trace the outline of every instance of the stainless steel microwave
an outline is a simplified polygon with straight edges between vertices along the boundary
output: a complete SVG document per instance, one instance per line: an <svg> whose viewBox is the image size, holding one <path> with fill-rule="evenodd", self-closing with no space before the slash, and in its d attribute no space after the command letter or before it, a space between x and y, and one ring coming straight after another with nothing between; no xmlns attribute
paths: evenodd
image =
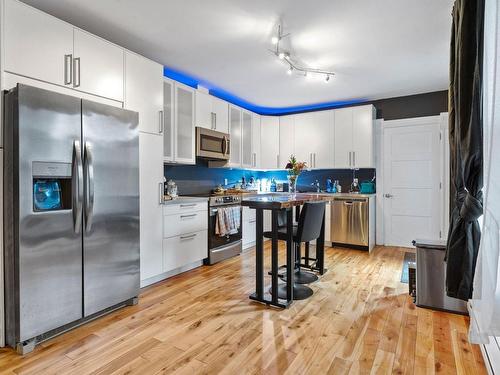
<svg viewBox="0 0 500 375"><path fill-rule="evenodd" d="M210 160L230 160L230 139L229 134L224 133L200 127L196 127L196 156L202 158Z"/></svg>

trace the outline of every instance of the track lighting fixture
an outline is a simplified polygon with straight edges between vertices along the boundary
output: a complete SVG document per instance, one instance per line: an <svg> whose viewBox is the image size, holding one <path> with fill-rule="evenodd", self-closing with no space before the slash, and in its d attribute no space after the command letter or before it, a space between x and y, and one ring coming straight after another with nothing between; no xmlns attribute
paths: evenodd
<svg viewBox="0 0 500 375"><path fill-rule="evenodd" d="M278 24L277 29L277 34L271 37L271 43L276 47L270 51L281 60L284 60L288 63L289 67L287 71L287 74L291 75L294 70L300 73L303 73L304 76L308 78L313 74L316 75L325 75L324 82L328 83L330 79L330 76L334 76L336 74L333 72L324 70L305 67L298 64L288 51L282 49L280 46L282 39L289 36L289 33L285 34L282 33L282 26Z"/></svg>

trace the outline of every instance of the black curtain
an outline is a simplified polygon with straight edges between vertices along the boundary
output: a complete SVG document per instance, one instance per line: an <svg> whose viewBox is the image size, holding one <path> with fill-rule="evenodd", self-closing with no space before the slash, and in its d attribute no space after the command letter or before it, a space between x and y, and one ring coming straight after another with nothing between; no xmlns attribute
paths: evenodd
<svg viewBox="0 0 500 375"><path fill-rule="evenodd" d="M447 270L446 287L448 296L466 300L472 297L473 280L480 240L480 228L477 220L483 213L482 193L483 181L483 142L482 119L482 67L483 43L484 0L456 0L453 9L453 20L451 40L449 106L450 172L450 185L451 214L446 253Z"/></svg>

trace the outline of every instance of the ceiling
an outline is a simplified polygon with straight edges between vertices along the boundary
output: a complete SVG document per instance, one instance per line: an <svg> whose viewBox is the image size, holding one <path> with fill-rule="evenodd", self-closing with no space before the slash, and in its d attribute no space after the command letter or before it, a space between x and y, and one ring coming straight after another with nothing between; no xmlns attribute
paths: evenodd
<svg viewBox="0 0 500 375"><path fill-rule="evenodd" d="M371 100L448 89L448 63L452 0L376 0L318 0L308 1L286 0L142 0L22 0L27 3L91 32L200 80L207 86L216 87L257 106L279 108L319 103L355 100ZM328 84L319 79L286 74L286 66L267 50L273 47L269 41L278 23L282 23L285 33L292 34L283 43L301 63L310 67L332 70L337 74Z"/></svg>

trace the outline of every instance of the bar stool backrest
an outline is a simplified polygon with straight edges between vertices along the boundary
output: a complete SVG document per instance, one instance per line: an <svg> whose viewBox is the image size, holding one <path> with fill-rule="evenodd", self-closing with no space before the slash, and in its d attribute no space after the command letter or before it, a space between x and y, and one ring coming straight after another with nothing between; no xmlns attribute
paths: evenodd
<svg viewBox="0 0 500 375"><path fill-rule="evenodd" d="M297 243L312 241L319 238L324 217L325 212L326 202L322 201L316 202L305 202L301 211L299 220L298 224L297 235Z"/></svg>

